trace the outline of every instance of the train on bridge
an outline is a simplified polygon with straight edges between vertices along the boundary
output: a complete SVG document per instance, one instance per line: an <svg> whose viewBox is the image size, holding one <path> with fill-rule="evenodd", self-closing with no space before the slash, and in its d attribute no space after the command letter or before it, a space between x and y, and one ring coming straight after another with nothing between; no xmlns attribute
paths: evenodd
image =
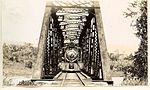
<svg viewBox="0 0 150 90"><path fill-rule="evenodd" d="M59 67L60 67L62 71L79 71L83 68L83 64L81 55L82 53L81 48L74 45L74 43L71 43L67 46L62 48L62 51L61 49L60 54L64 54L62 56L62 61L63 62L59 63Z"/></svg>

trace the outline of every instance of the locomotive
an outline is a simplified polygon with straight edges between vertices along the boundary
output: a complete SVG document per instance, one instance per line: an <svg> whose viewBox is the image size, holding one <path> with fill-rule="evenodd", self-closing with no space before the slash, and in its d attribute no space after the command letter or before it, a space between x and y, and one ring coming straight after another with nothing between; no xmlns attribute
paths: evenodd
<svg viewBox="0 0 150 90"><path fill-rule="evenodd" d="M82 60L82 55L81 57L82 52L80 47L74 45L74 44L71 43L65 47L63 47L61 52L62 56L62 60L60 64L59 62L59 66L62 70L63 71L80 71L82 69L83 65Z"/></svg>

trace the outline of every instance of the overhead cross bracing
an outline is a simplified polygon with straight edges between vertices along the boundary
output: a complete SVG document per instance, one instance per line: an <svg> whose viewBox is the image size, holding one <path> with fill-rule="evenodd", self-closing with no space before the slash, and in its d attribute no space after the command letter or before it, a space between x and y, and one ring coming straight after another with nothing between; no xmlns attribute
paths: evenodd
<svg viewBox="0 0 150 90"><path fill-rule="evenodd" d="M47 2L47 7L50 7L48 6L53 7L55 6L56 7L72 8L76 7L77 8L82 8L80 7L85 8L91 8L92 7L99 8L99 7L97 4L96 6L94 2L99 0L47 0L48 4Z"/></svg>
<svg viewBox="0 0 150 90"><path fill-rule="evenodd" d="M79 42L79 38L82 31L84 24L82 24L88 20L86 20L86 16L88 16L89 15L88 10L89 9L75 8L62 8L62 9L57 11L56 14L58 17L58 21L60 22L59 26L60 24L60 28L63 32L64 39L64 43L68 43L73 42L78 44Z"/></svg>

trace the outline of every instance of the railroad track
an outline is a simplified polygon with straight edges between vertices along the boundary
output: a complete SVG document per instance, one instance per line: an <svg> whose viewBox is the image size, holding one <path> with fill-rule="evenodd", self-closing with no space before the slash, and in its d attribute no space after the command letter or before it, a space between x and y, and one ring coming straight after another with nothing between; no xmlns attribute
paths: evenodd
<svg viewBox="0 0 150 90"><path fill-rule="evenodd" d="M65 74L60 85L61 87L64 86L68 85L71 86L75 84L78 84L80 86L86 86L85 81L84 83L83 79L79 76L83 74L80 74L80 72L71 73L65 72ZM69 77L69 74L73 76L73 79Z"/></svg>

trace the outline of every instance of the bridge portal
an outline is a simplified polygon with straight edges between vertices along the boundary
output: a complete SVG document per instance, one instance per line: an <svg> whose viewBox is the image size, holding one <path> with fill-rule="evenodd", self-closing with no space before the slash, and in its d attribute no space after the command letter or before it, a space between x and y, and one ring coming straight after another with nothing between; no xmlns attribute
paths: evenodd
<svg viewBox="0 0 150 90"><path fill-rule="evenodd" d="M92 80L111 81L111 78L109 62L110 59L108 57L105 38L103 26L101 13L100 8L99 1L95 0L49 0L46 5L44 17L38 46L38 52L36 64L34 66L33 75L33 79L52 79L61 72L81 72L89 76Z"/></svg>

